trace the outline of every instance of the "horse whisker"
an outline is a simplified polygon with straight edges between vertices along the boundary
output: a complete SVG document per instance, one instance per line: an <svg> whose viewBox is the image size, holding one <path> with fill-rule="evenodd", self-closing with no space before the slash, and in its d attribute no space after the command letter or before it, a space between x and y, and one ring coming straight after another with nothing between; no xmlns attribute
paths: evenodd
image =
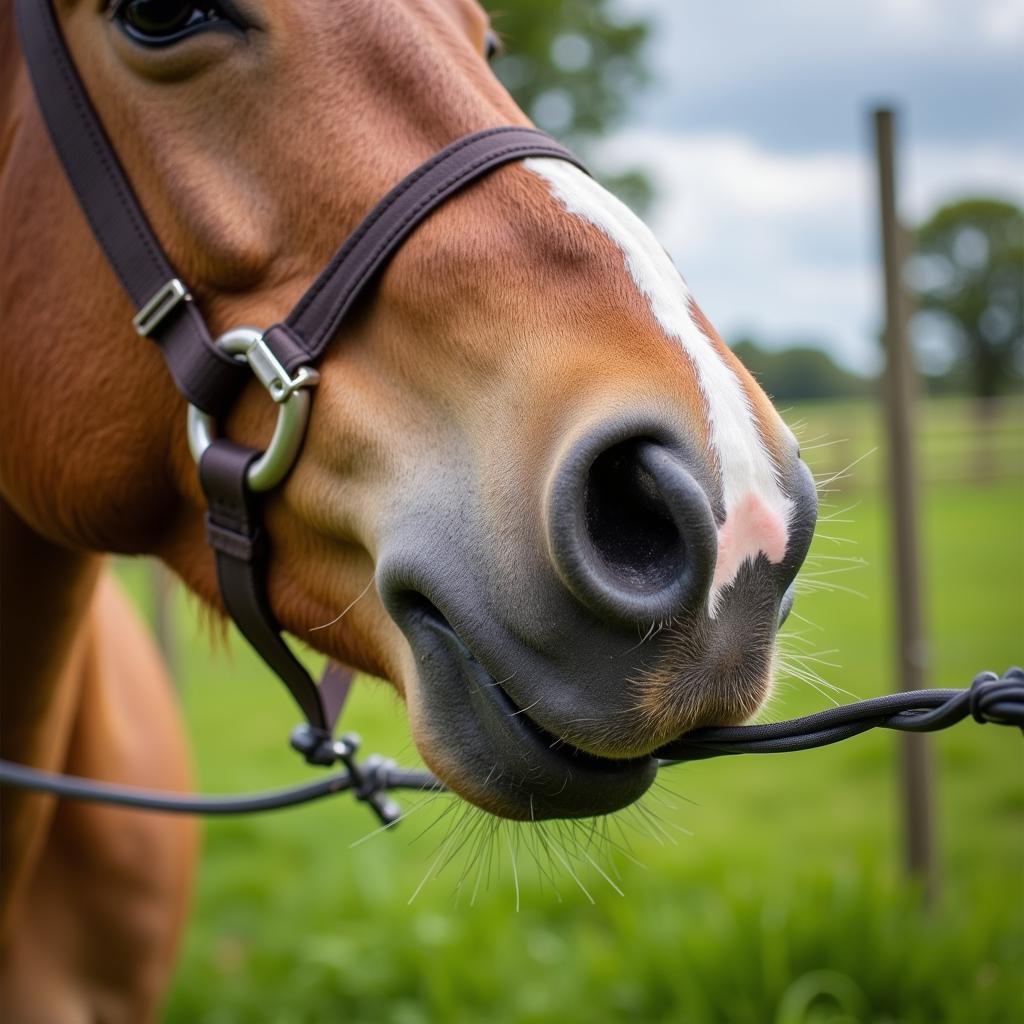
<svg viewBox="0 0 1024 1024"><path fill-rule="evenodd" d="M357 597L351 601L341 613L333 619L326 623L316 626L310 628L309 632L312 632L330 627L340 621L370 590L373 585L375 577L371 576L367 584Z"/></svg>

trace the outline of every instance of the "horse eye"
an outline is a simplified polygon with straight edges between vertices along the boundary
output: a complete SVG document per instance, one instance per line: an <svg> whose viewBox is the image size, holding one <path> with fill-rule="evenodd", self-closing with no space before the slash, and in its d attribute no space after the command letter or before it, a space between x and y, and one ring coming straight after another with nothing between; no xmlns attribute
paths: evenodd
<svg viewBox="0 0 1024 1024"><path fill-rule="evenodd" d="M488 30L485 39L485 59L489 62L498 54L502 51L502 46L501 41L497 33L492 30Z"/></svg>
<svg viewBox="0 0 1024 1024"><path fill-rule="evenodd" d="M119 0L111 10L111 16L132 39L144 45L157 46L170 44L214 23L231 20L225 14L220 3L210 0L199 2L192 0Z"/></svg>

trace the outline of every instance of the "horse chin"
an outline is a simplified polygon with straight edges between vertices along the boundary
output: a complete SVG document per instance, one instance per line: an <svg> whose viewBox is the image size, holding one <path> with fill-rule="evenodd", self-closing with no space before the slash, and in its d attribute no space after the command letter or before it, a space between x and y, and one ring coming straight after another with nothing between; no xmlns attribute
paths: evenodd
<svg viewBox="0 0 1024 1024"><path fill-rule="evenodd" d="M414 730L426 762L459 795L492 814L509 819L532 820L597 816L614 812L636 801L653 784L658 762L652 757L617 759L595 756L559 740L529 718L526 710L517 707L497 680L483 666L439 613L426 609L409 624L418 665L419 683L415 695L409 694Z"/></svg>

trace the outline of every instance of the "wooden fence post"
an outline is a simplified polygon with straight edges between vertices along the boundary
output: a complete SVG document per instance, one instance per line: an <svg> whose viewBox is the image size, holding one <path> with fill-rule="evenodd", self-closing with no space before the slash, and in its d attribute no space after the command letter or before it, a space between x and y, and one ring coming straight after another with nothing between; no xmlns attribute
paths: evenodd
<svg viewBox="0 0 1024 1024"><path fill-rule="evenodd" d="M896 621L896 668L900 690L924 689L927 656L921 597L916 474L914 454L914 405L917 389L908 329L910 307L902 276L908 241L897 218L895 161L894 114L890 109L876 109L874 119L881 222L882 259L885 294L885 333L886 367L883 384L888 437L892 559ZM930 751L925 735L900 734L905 855L907 869L922 882L926 901L931 903L937 895Z"/></svg>

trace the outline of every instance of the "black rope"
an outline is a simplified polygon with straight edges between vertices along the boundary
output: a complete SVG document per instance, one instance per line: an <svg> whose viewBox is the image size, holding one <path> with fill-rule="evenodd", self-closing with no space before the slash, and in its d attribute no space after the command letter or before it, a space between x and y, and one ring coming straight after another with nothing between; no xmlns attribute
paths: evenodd
<svg viewBox="0 0 1024 1024"><path fill-rule="evenodd" d="M790 752L824 746L878 727L907 732L926 732L946 728L970 716L977 722L1024 727L1024 669L1011 667L1001 678L991 671L977 675L968 689L938 689L895 693L831 709L797 719L773 724L696 729L657 750L661 767L723 755ZM190 795L113 785L79 777L47 772L0 759L0 784L52 794L60 797L162 812L219 816L252 813L296 806L342 792L348 792L369 805L386 826L401 818L401 808L387 796L392 790L445 791L447 787L429 772L400 769L393 762L376 755L358 761L359 738L351 734L334 741L302 725L292 734L292 744L311 763L326 765L342 762L345 770L319 780L277 790L240 795Z"/></svg>
<svg viewBox="0 0 1024 1024"><path fill-rule="evenodd" d="M352 788L352 781L347 770L316 781L282 789L238 796L178 794L109 784L74 776L55 774L8 761L0 761L0 781L5 785L53 794L66 799L100 802L124 807L173 813L218 816L252 813L299 805Z"/></svg>
<svg viewBox="0 0 1024 1024"><path fill-rule="evenodd" d="M317 762L331 764L341 760L346 769L315 781L275 790L239 795L207 795L185 794L115 785L75 776L48 772L0 759L0 785L48 793L67 799L97 802L136 809L171 813L216 816L240 815L297 806L342 792L352 792L357 799L368 804L385 825L393 825L401 816L401 809L385 795L392 790L446 791L446 787L429 772L398 769L392 761L373 755L362 761L355 759L360 740L351 734L330 742L333 758ZM300 750L307 727L300 727L293 735L293 746Z"/></svg>
<svg viewBox="0 0 1024 1024"><path fill-rule="evenodd" d="M1019 726L1024 730L1024 670L1014 667L999 678L994 672L981 672L967 689L939 689L899 692L865 700L784 722L760 725L707 728L692 731L665 745L656 752L663 766L724 755L748 753L783 753L820 747L857 735L873 728L884 728L907 732L928 732L949 727L970 716L977 722Z"/></svg>

